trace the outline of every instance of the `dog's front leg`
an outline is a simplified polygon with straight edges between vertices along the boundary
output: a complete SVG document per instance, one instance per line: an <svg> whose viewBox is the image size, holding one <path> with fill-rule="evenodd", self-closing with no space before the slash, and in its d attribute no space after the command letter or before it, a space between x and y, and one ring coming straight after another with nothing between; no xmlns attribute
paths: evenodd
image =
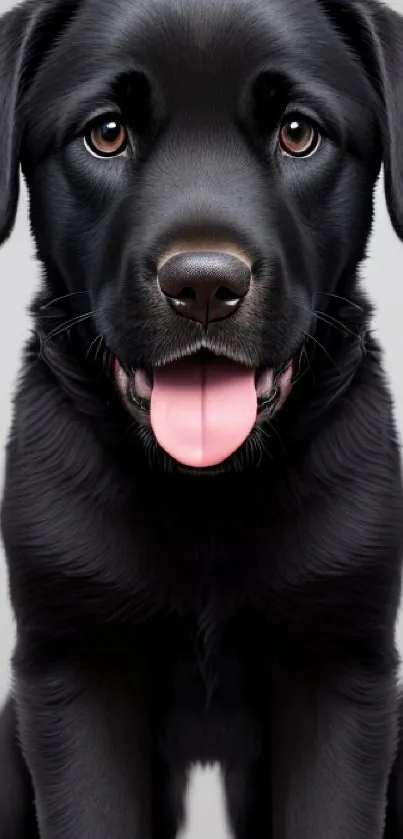
<svg viewBox="0 0 403 839"><path fill-rule="evenodd" d="M344 669L336 660L333 672L303 680L301 672L284 683L276 697L272 729L273 839L383 839L387 785L393 761L396 742L396 695L394 674L365 671L359 665Z"/></svg>
<svg viewBox="0 0 403 839"><path fill-rule="evenodd" d="M97 668L74 664L31 668L26 672L16 669L16 700L20 735L24 755L32 776L41 839L151 839L150 746L150 731L143 674L139 672L136 678L118 667L99 660Z"/></svg>

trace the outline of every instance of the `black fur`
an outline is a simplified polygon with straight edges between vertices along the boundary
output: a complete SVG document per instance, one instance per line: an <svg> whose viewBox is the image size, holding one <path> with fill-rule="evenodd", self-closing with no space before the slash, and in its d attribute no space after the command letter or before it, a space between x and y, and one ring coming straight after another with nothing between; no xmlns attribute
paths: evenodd
<svg viewBox="0 0 403 839"><path fill-rule="evenodd" d="M373 190L383 161L390 215L398 236L403 236L403 18L369 0L117 0L30 0L0 20L0 108L3 136L0 170L0 230L3 241L14 225L20 162L29 186L32 229L43 274L42 291L33 306L34 332L25 353L9 444L2 522L17 629L13 691L0 725L0 799L0 839L60 839L173 839L181 822L186 774L192 761L219 761L225 774L229 812L237 839L378 839L392 839L403 834L401 754L394 765L398 739L395 626L400 590L402 503L399 452L391 400L358 271L371 229ZM150 368L203 347L254 367L280 367L294 356L296 368L292 393L274 421L265 423L221 469L204 474L183 470L158 448L144 415L133 418L118 395L113 374L115 355L125 368ZM247 301L233 317L205 328L177 316L159 295L154 265L168 243L188 237L224 239L245 249L254 264L254 283ZM119 108L133 135L135 154L111 160L94 159L84 147L83 134L92 117ZM324 138L316 154L301 161L281 156L276 143L279 127L285 111L301 111L318 123Z"/></svg>

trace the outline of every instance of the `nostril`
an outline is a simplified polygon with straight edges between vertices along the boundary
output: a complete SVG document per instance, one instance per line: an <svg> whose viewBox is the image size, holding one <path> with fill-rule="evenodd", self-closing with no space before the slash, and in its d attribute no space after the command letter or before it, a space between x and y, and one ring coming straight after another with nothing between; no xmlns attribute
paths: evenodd
<svg viewBox="0 0 403 839"><path fill-rule="evenodd" d="M189 286L190 287L185 287L178 292L174 296L178 299L184 301L196 301L197 295L195 289Z"/></svg>
<svg viewBox="0 0 403 839"><path fill-rule="evenodd" d="M225 302L231 302L239 300L240 295L233 292L230 289L223 286L220 286L215 293L215 297L219 300Z"/></svg>

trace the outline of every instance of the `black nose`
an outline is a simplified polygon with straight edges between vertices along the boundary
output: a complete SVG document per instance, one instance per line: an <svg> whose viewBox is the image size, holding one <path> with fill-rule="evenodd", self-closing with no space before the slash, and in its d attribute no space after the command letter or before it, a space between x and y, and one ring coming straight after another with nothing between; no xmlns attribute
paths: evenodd
<svg viewBox="0 0 403 839"><path fill-rule="evenodd" d="M158 278L161 291L171 305L180 315L200 322L206 326L211 322L226 318L237 310L249 291L251 279L251 271L247 264L234 255L223 252L213 252L200 251L196 252L182 252L171 257L160 268Z"/></svg>

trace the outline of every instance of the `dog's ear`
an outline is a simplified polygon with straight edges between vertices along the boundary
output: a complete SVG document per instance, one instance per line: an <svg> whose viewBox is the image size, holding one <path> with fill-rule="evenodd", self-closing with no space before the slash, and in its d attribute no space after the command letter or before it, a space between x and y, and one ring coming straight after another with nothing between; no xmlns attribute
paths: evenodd
<svg viewBox="0 0 403 839"><path fill-rule="evenodd" d="M14 8L0 18L0 111L2 122L2 146L0 158L0 245L9 236L14 224L18 200L20 151L24 130L24 116L23 99L37 68L46 55L54 39L59 33L63 23L69 19L77 4L76 0L26 0L26 2Z"/></svg>
<svg viewBox="0 0 403 839"><path fill-rule="evenodd" d="M383 5L371 1L370 8L366 10L373 51L372 65L368 68L381 101L380 124L383 147L383 155L387 204L392 222L399 237L403 240L403 16Z"/></svg>
<svg viewBox="0 0 403 839"><path fill-rule="evenodd" d="M20 129L18 125L18 117L17 108L22 80L24 63L29 35L30 10L26 7L18 7L2 17L0 21L0 112L2 116L3 135L2 152L0 162L0 243L5 240L13 227L18 199L19 169L18 163L19 159Z"/></svg>
<svg viewBox="0 0 403 839"><path fill-rule="evenodd" d="M376 0L320 0L350 47L361 60L378 98L380 134L382 142L387 205L393 225L399 237L403 240L403 17L399 14Z"/></svg>

